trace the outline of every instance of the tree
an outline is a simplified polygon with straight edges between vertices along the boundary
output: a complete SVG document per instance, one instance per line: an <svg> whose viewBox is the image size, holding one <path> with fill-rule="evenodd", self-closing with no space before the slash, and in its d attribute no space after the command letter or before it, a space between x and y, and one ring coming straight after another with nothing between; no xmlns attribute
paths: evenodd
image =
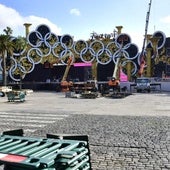
<svg viewBox="0 0 170 170"><path fill-rule="evenodd" d="M6 61L7 55L10 55L11 56L13 52L14 47L14 43L12 42L11 37L12 30L8 27L6 28L8 29L4 29L4 32L7 34L1 34L0 37L0 55L2 58L3 64L2 68L3 68L2 74L3 78L3 85L6 86L7 84L6 68Z"/></svg>
<svg viewBox="0 0 170 170"><path fill-rule="evenodd" d="M15 41L15 45L14 48L17 52L21 53L27 46L27 43L26 38L22 37L23 36L19 36L15 39L14 43Z"/></svg>
<svg viewBox="0 0 170 170"><path fill-rule="evenodd" d="M4 31L6 35L11 36L13 31L10 27L5 27L7 28L2 31Z"/></svg>
<svg viewBox="0 0 170 170"><path fill-rule="evenodd" d="M22 63L20 63L21 56L23 51L26 49L27 45L27 43L26 38L19 36L15 39L14 43L15 41L14 52L15 50L18 54L19 52L19 59L18 57L19 62L19 66L18 70L19 68L20 83L20 91L22 89L22 85L21 82L22 84L23 73L21 71L21 67Z"/></svg>

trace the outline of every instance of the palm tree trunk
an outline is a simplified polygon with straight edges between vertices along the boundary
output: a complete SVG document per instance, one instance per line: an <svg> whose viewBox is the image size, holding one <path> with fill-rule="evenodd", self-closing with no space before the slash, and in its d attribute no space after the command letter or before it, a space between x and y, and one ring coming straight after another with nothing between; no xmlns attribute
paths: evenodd
<svg viewBox="0 0 170 170"><path fill-rule="evenodd" d="M6 56L7 54L6 49L3 54L3 70L2 74L3 78L3 85L6 86L7 85L7 81L6 70Z"/></svg>

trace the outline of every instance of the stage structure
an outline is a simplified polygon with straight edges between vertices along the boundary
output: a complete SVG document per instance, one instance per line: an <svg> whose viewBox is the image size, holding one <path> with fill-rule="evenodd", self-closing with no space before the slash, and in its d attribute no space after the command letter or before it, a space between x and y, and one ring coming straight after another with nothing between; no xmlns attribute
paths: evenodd
<svg viewBox="0 0 170 170"><path fill-rule="evenodd" d="M31 24L24 24L26 28L27 40L28 46L24 49L14 50L13 56L10 56L10 66L8 70L8 74L12 80L17 82L24 78L26 74L31 73L34 69L36 65L41 63L44 64L48 62L51 66L55 64L59 64L67 65L67 62L70 56L73 58L73 65L77 62L89 63L93 65L97 66L97 64L106 65L112 62L116 65L119 60L119 65L127 76L130 81L132 76L137 76L140 63L140 58L141 56L139 51L137 45L131 42L131 37L125 33L121 33L122 26L116 28L118 29L116 35L101 35L93 34L91 38L87 41L83 40L74 41L73 36L67 34L59 36L52 32L48 26L43 24L38 26L35 30L29 33L28 28ZM144 75L149 77L153 76L154 72L154 68L155 64L159 64L161 61L169 63L170 59L166 55L165 45L166 37L164 33L159 30L152 35L148 39L147 46L145 50L145 58L146 64L144 70ZM2 70L2 58L0 61L0 70ZM94 78L97 79L97 74L95 71ZM155 38L158 41L154 41Z"/></svg>

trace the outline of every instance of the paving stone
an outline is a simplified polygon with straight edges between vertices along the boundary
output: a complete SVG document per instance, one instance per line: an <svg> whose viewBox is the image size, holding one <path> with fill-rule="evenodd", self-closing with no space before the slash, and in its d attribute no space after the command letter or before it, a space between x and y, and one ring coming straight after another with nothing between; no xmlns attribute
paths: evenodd
<svg viewBox="0 0 170 170"><path fill-rule="evenodd" d="M170 168L170 125L170 118L169 111L164 111L163 106L169 107L170 103L166 104L169 100L170 93L166 94L149 95L145 94L133 95L128 98L121 100L113 100L102 98L94 100L84 100L64 98L55 94L50 94L50 98L45 94L39 93L44 100L47 98L48 102L41 103L40 97L35 95L20 107L16 107L15 112L22 113L30 112L29 113L40 115L42 112L58 114L68 114L69 116L64 119L48 125L31 133L27 133L27 135L40 137L48 133L55 134L87 134L89 137L89 141L91 156L92 169L95 170L141 170L169 170ZM1 111L9 112L13 112L13 106L0 101L1 107ZM8 123L4 126L1 125L1 119L0 122L0 131L13 127ZM160 102L160 106L153 104L156 102ZM19 127L16 123L14 127ZM34 102L38 105L35 107Z"/></svg>

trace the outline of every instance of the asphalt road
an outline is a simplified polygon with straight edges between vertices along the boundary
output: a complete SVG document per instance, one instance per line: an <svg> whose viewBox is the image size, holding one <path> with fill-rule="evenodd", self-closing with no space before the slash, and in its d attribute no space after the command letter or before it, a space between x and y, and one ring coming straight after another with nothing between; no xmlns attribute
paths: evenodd
<svg viewBox="0 0 170 170"><path fill-rule="evenodd" d="M94 170L133 170L140 169L153 170L166 170L170 169L170 94L168 93L134 94L122 99L115 99L102 97L94 99L88 99L66 98L63 93L47 92L35 92L25 97L26 99L25 103L15 102L8 102L6 97L0 98L0 130L1 134L3 131L22 128L27 136L45 137L47 133L58 134L85 134L89 136L89 140L92 166Z"/></svg>

